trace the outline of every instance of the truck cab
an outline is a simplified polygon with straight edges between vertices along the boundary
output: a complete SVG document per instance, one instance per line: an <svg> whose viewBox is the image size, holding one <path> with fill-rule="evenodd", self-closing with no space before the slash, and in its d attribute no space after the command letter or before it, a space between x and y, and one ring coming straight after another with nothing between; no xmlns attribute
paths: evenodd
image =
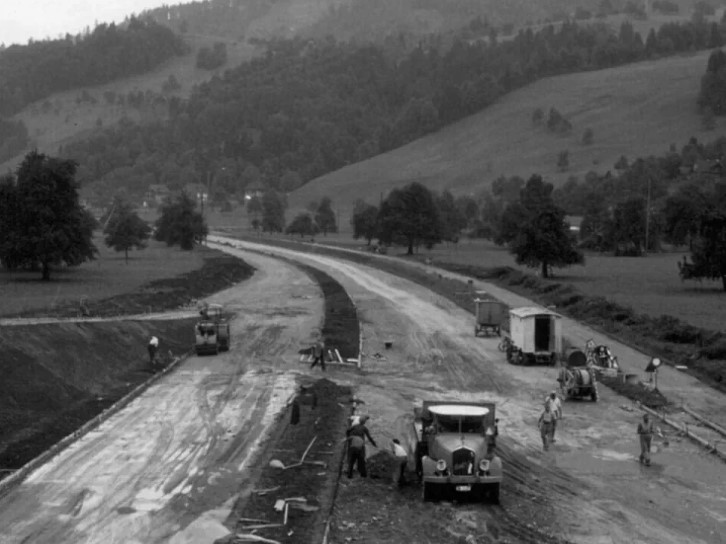
<svg viewBox="0 0 726 544"><path fill-rule="evenodd" d="M498 429L494 403L438 402L426 401L413 422L417 439L416 450L416 470L422 482L424 501L435 500L445 495L462 494L479 499L487 496L495 503L499 503L499 491L502 478L502 461L496 453L496 441Z"/></svg>

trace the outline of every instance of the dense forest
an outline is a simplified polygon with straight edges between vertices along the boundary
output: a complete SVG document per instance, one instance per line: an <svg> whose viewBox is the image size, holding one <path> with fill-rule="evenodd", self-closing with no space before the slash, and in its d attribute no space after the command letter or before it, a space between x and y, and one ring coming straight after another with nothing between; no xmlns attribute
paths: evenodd
<svg viewBox="0 0 726 544"><path fill-rule="evenodd" d="M669 24L649 33L644 41L627 21L616 31L603 24L564 23L557 28L551 24L538 31L524 30L508 41L489 36L475 40L454 40L449 46L439 35L424 39L404 57L387 55L381 47L324 40L279 40L270 42L266 55L246 63L197 88L188 101L170 100L168 121L139 125L129 121L100 129L96 135L64 147L62 154L81 163L81 179L101 181L97 192L109 198L113 189L124 186L137 197L152 183L164 183L174 188L191 181L206 180L223 167L225 174L216 186L221 193L238 194L247 183L259 180L272 188L288 191L320 175L402 145L488 106L502 95L545 76L602 68L687 51L722 46L726 30L722 24L697 21Z"/></svg>
<svg viewBox="0 0 726 544"><path fill-rule="evenodd" d="M0 115L9 116L19 111L27 105L57 92L105 83L120 78L147 72L173 56L187 53L188 49L182 40L169 29L153 21L133 18L125 25L121 26L101 24L88 34L81 36L66 35L65 39L31 42L27 45L14 45L0 50Z"/></svg>

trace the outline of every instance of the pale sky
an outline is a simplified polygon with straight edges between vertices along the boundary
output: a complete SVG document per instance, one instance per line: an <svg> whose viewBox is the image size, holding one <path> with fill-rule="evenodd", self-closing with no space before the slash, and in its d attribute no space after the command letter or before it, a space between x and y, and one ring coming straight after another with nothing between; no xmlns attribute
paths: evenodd
<svg viewBox="0 0 726 544"><path fill-rule="evenodd" d="M180 0L27 0L0 0L0 42L8 46L15 43L26 44L29 38L40 40L48 38L55 39L68 33L75 35L81 32L87 26L92 29L98 23L121 22L127 16L139 13L144 10L167 5L176 5L184 2Z"/></svg>

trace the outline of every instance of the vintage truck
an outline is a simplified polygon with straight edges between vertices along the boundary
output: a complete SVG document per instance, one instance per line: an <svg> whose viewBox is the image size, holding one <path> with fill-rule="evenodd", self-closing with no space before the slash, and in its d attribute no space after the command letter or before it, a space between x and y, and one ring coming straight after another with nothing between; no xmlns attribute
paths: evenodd
<svg viewBox="0 0 726 544"><path fill-rule="evenodd" d="M464 495L477 499L488 498L498 504L502 479L502 461L496 453L496 438L498 434L498 421L495 416L495 404L491 402L424 401L423 406L414 410L414 431L416 438L415 453L416 471L422 483L424 501L437 500L450 495Z"/></svg>
<svg viewBox="0 0 726 544"><path fill-rule="evenodd" d="M562 327L560 315L548 309L535 307L522 307L510 309L509 314L509 326L508 341L506 345L507 360L512 364L542 364L555 365L562 350Z"/></svg>
<svg viewBox="0 0 726 544"><path fill-rule="evenodd" d="M211 304L204 307L200 312L202 318L195 326L195 351L197 355L208 354L217 354L221 351L228 351L230 346L230 324L224 316L222 305Z"/></svg>

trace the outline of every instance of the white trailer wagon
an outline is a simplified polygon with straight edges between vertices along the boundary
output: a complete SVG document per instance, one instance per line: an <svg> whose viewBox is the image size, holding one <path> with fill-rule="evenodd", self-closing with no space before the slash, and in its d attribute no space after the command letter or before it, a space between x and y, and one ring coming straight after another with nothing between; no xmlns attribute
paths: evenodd
<svg viewBox="0 0 726 544"><path fill-rule="evenodd" d="M544 364L555 365L562 350L562 323L560 315L548 309L537 307L520 307L509 310L509 341L506 349L508 361L513 364Z"/></svg>

